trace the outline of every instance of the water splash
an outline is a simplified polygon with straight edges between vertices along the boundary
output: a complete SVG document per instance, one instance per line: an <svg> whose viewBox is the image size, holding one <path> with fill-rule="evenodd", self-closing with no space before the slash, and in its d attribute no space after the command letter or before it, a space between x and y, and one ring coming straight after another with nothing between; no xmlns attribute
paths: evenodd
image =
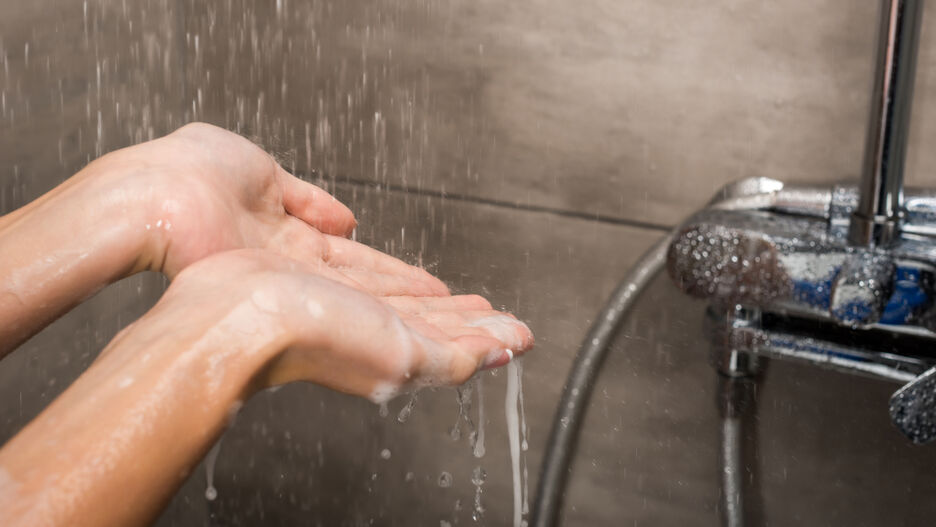
<svg viewBox="0 0 936 527"><path fill-rule="evenodd" d="M473 469L471 482L475 487L475 494L472 513L472 519L476 522L480 521L483 518L485 511L481 501L482 487L486 480L487 475L483 468L478 466Z"/></svg>
<svg viewBox="0 0 936 527"><path fill-rule="evenodd" d="M473 379L465 384L456 388L456 401L458 405L458 412L455 423L450 431L450 437L456 441L461 438L461 423L463 419L466 422L469 428L471 438L475 432L474 424L470 417L471 405L471 400L476 382L478 382Z"/></svg>

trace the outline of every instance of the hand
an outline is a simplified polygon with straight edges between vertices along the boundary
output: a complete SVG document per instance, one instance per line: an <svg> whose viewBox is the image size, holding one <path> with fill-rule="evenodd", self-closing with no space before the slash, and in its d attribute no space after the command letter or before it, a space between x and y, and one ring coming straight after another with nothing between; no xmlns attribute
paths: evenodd
<svg viewBox="0 0 936 527"><path fill-rule="evenodd" d="M215 345L220 355L260 332L275 336L272 354L262 369L251 373L260 388L303 379L380 402L401 391L428 385L461 384L482 368L500 366L532 347L533 338L528 328L511 315L495 311L481 296L425 296L426 284L410 280L412 268L389 257L366 260L358 266L353 280L339 273L323 273L320 265L288 259L265 251L248 250L222 253L200 261L181 272L153 312L178 315L173 324L204 323L186 313L195 305L200 313L223 312L211 320L224 320L221 333L232 340ZM363 282L384 293L369 294L349 288ZM208 384L222 382L215 377L203 380ZM323 275L331 275L337 281L325 279Z"/></svg>
<svg viewBox="0 0 936 527"><path fill-rule="evenodd" d="M195 123L183 127L165 137L111 153L89 166L93 171L116 174L132 195L138 196L145 211L145 224L136 226L148 240L143 260L150 270L162 271L172 277L187 266L211 254L239 248L267 248L288 256L296 256L293 247L321 243L317 238L322 234L348 236L356 225L352 212L323 190L288 173L266 152L239 135L207 124Z"/></svg>
<svg viewBox="0 0 936 527"><path fill-rule="evenodd" d="M403 279L425 285L422 295L449 293L443 284L423 271L411 267L404 273L399 262L342 239L356 226L352 213L327 193L286 173L270 156L246 139L210 125L191 124L159 139L113 152L97 160L42 197L0 219L0 247L16 247L17 251L0 251L0 349L0 357L85 298L110 283L141 270L163 271L172 277L196 261L217 252L245 248L263 248L318 265L333 278L337 267L343 267L340 274L358 288L380 294L392 293L395 281ZM368 281L354 281L360 277L353 265L358 259L381 261L395 272L367 274Z"/></svg>
<svg viewBox="0 0 936 527"><path fill-rule="evenodd" d="M532 347L533 339L527 327L509 315L492 310L490 304L478 296L407 296L406 275L410 268L391 259L366 259L358 266L355 280L334 271L335 278L350 283L390 283L398 295L370 295L323 277L319 265L285 258L268 251L244 250L215 254L183 269L156 306L117 336L85 373L0 451L0 523L7 525L133 525L151 522L222 430L235 409L257 389L302 379L381 402L400 391L421 386L462 383L480 368L497 366ZM369 272L386 276L380 280L366 277ZM425 286L414 282L414 292Z"/></svg>

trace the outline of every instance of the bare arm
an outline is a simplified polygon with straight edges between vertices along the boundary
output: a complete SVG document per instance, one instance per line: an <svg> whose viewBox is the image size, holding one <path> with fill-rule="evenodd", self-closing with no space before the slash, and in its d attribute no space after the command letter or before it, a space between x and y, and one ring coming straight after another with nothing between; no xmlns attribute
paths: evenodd
<svg viewBox="0 0 936 527"><path fill-rule="evenodd" d="M287 173L257 146L234 134L208 125L189 125L165 137L108 154L34 202L0 218L0 332L0 358L56 318L108 284L142 270L163 271L171 277L195 261L220 251L242 248L266 248L289 255L323 234L346 236L356 224L350 211L322 190Z"/></svg>
<svg viewBox="0 0 936 527"><path fill-rule="evenodd" d="M374 296L322 277L317 266L258 251L235 251L210 257L182 271L156 307L116 337L91 367L32 423L0 450L0 522L4 525L134 525L152 520L221 431L232 410L259 388L304 379L375 400L384 400L405 389L464 382L480 368L498 366L532 346L532 336L526 326L506 314L496 312L479 296Z"/></svg>

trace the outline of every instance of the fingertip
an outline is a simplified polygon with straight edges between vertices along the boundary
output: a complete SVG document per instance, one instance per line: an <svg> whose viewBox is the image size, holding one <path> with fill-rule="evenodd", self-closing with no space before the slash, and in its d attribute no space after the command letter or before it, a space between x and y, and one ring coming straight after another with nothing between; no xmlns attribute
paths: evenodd
<svg viewBox="0 0 936 527"><path fill-rule="evenodd" d="M350 238L358 224L356 219L351 209L324 190L311 184L307 184L317 190L312 192L316 210L310 211L307 216L310 219L303 219L324 233L345 238Z"/></svg>
<svg viewBox="0 0 936 527"><path fill-rule="evenodd" d="M467 359L471 364L470 373L465 380L478 371L495 367L494 363L490 357L496 355L500 355L505 351L502 343L493 337L478 335L462 335L453 339L453 342L463 355L463 359Z"/></svg>
<svg viewBox="0 0 936 527"><path fill-rule="evenodd" d="M487 299L482 296L476 294L464 295L466 301L470 302L473 309L479 311L493 310L493 306L491 304Z"/></svg>
<svg viewBox="0 0 936 527"><path fill-rule="evenodd" d="M335 232L330 234L347 238L351 237L358 224L353 212L350 208L332 196L333 206L338 209L336 216Z"/></svg>
<svg viewBox="0 0 936 527"><path fill-rule="evenodd" d="M438 292L438 296L446 297L451 296L451 292L448 286L443 282L440 279L436 278L436 291Z"/></svg>
<svg viewBox="0 0 936 527"><path fill-rule="evenodd" d="M352 234L358 224L351 209L320 187L296 177L277 164L277 172L281 184L284 207L288 213L302 220L308 224L324 233L347 238Z"/></svg>
<svg viewBox="0 0 936 527"><path fill-rule="evenodd" d="M417 274L421 277L423 282L427 284L430 294L426 296L446 297L451 296L451 292L448 286L438 278L433 275L424 269L417 267L414 268L418 270Z"/></svg>
<svg viewBox="0 0 936 527"><path fill-rule="evenodd" d="M522 326L523 340L522 345L518 350L521 354L532 349L535 345L535 337L532 331L527 324L522 321L518 320Z"/></svg>
<svg viewBox="0 0 936 527"><path fill-rule="evenodd" d="M485 357L481 367L482 370L487 370L497 368L507 364L515 357L514 352L510 349L499 349L493 351Z"/></svg>

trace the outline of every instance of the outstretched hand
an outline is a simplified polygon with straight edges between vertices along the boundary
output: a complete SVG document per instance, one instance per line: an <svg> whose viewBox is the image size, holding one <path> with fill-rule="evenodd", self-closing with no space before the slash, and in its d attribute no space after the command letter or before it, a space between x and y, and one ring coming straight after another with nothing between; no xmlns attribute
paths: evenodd
<svg viewBox="0 0 936 527"><path fill-rule="evenodd" d="M350 211L325 192L286 173L268 154L240 136L206 125L189 125L163 138L108 154L36 201L0 219L0 244L18 248L0 255L0 356L98 288L133 272L147 269L165 272L173 282L155 307L117 335L86 372L0 451L0 523L12 525L128 525L150 521L219 434L232 409L258 389L303 379L379 402L420 386L461 384L481 368L499 367L534 345L527 326L477 296L452 296L443 283L423 270L345 238L356 224Z"/></svg>
<svg viewBox="0 0 936 527"><path fill-rule="evenodd" d="M475 296L419 296L426 285L415 282L407 289L408 266L380 258L366 259L357 267L360 273L386 274L392 295L362 293L358 281L341 274L334 281L323 277L322 266L290 259L262 249L223 252L200 260L180 272L156 306L116 336L91 367L48 408L0 450L0 521L6 525L130 525L150 522L216 438L235 409L256 390L301 379L381 402L407 389L462 383L481 368L500 366L531 347L534 339L528 328L508 314L493 311L485 299Z"/></svg>
<svg viewBox="0 0 936 527"><path fill-rule="evenodd" d="M325 191L286 172L266 152L244 138L212 125L190 124L164 137L109 153L33 203L0 218L0 246L17 247L17 251L0 251L0 348L1 357L50 322L104 286L143 269L163 272L172 278L188 266L208 256L225 251L250 248L264 249L317 266L321 273L359 289L378 294L390 294L417 283L421 295L448 295L445 285L423 271L344 239L356 225L352 212ZM370 268L362 269L359 262L371 262Z"/></svg>
<svg viewBox="0 0 936 527"><path fill-rule="evenodd" d="M322 271L322 264L297 261L262 250L229 251L202 260L180 273L154 310L159 320L167 321L184 334L186 324L205 324L187 314L193 305L203 312L225 312L223 325L233 341L217 343L218 350L236 349L239 331L275 335L276 346L270 361L256 376L262 386L270 386L303 379L380 402L403 390L424 386L461 384L482 368L501 366L533 346L533 336L527 327L511 315L494 310L488 301L477 295L435 296L432 282L413 275L414 268L375 251L349 269ZM207 333L208 327L194 333Z"/></svg>
<svg viewBox="0 0 936 527"><path fill-rule="evenodd" d="M248 140L236 134L211 125L194 122L164 137L111 153L93 163L105 172L113 171L129 175L124 182L136 196L144 196L145 224L136 226L144 231L148 241L145 259L148 269L166 272L171 278L187 266L207 256L221 251L245 248L267 248L292 257L294 248L320 244L320 234L348 237L357 224L350 210L325 191L286 172L270 155Z"/></svg>

